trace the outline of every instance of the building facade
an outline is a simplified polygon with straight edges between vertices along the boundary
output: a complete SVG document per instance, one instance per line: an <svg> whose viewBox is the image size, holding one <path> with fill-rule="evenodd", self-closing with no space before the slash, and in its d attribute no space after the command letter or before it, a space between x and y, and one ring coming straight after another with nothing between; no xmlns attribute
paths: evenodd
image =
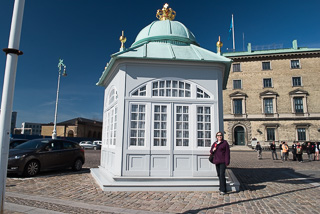
<svg viewBox="0 0 320 214"><path fill-rule="evenodd" d="M87 138L98 139L100 140L102 136L102 122L78 117L80 118L75 118L70 120L58 123L57 124L56 128L58 137L74 137ZM41 135L46 136L52 136L52 133L54 126L53 122L49 124L42 124L42 126Z"/></svg>
<svg viewBox="0 0 320 214"><path fill-rule="evenodd" d="M242 52L224 53L223 55L233 60L233 61L227 85L227 89L223 91L224 125L225 137L230 144L239 145L250 145L252 140L256 140L266 146L273 141L279 142L284 141L291 143L295 141L303 142L320 140L320 107L318 103L320 96L320 49L299 48L295 39L292 44L292 48L271 50L256 51L252 51L250 42L246 52Z"/></svg>

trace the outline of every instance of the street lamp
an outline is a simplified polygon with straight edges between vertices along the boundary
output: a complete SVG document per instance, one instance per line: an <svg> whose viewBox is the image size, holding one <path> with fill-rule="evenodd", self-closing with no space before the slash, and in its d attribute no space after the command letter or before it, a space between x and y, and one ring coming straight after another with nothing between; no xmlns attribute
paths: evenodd
<svg viewBox="0 0 320 214"><path fill-rule="evenodd" d="M58 67L59 69L58 79L57 92L56 100L55 111L54 124L54 128L52 134L52 139L56 139L57 137L56 127L57 119L58 102L59 93L60 79L62 66L64 67L63 71L62 76L67 76L66 71L66 65L64 64L62 59L59 59Z"/></svg>

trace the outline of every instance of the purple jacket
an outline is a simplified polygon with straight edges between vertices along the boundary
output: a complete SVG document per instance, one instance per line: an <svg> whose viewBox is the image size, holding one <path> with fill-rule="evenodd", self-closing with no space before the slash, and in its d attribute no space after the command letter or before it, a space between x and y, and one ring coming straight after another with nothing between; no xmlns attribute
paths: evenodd
<svg viewBox="0 0 320 214"><path fill-rule="evenodd" d="M224 141L219 144L218 145L215 141L211 147L210 153L212 153L212 151L215 146L216 143L216 151L214 152L214 156L213 163L216 164L225 163L227 167L230 163L230 151L228 142L226 140L222 140Z"/></svg>

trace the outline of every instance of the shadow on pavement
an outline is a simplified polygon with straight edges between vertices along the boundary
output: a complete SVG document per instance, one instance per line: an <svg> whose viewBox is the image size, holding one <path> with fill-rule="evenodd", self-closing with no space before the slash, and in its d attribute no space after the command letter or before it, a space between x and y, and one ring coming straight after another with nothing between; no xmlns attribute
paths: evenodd
<svg viewBox="0 0 320 214"><path fill-rule="evenodd" d="M266 182L272 182L292 184L303 184L307 183L320 182L320 179L309 176L299 173L295 172L293 169L289 168L231 168L232 171L237 178L241 185L240 188L241 191L248 190L258 190L267 187ZM301 179L295 179L299 177Z"/></svg>
<svg viewBox="0 0 320 214"><path fill-rule="evenodd" d="M216 209L222 207L228 206L236 204L238 204L246 202L260 200L275 197L286 194L289 194L295 192L302 191L310 189L319 188L319 186L317 187L311 187L299 189L283 192L275 194L262 197L255 198L243 200L228 203L224 203L216 206L208 207L200 209L190 210L183 212L183 214L192 213L198 213L205 210L212 209Z"/></svg>

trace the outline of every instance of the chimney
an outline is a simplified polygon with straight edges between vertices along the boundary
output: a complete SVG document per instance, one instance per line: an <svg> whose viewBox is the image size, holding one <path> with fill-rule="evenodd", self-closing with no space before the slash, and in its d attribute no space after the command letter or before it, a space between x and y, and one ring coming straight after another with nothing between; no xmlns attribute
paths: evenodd
<svg viewBox="0 0 320 214"><path fill-rule="evenodd" d="M252 52L251 47L251 43L248 43L247 48L247 52L251 53Z"/></svg>
<svg viewBox="0 0 320 214"><path fill-rule="evenodd" d="M296 50L298 49L298 47L297 40L293 40L292 44L292 48Z"/></svg>

